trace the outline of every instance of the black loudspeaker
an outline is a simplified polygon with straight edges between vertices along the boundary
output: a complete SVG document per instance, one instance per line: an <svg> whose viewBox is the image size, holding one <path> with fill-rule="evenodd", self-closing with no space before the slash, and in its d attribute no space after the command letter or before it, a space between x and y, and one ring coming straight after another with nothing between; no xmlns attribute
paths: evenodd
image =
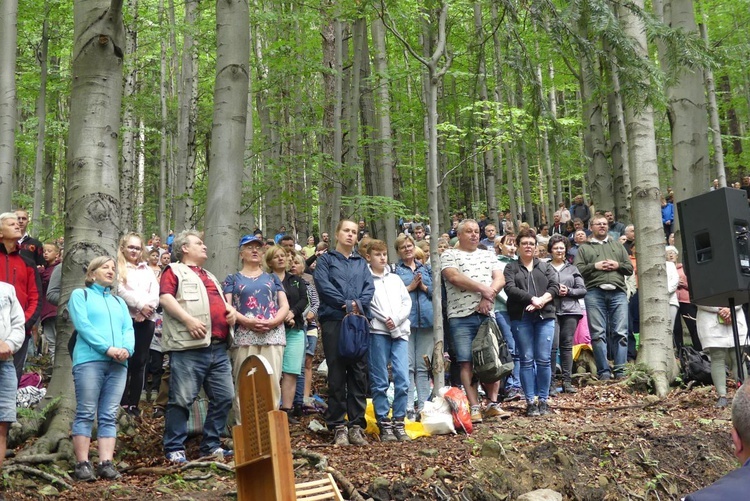
<svg viewBox="0 0 750 501"><path fill-rule="evenodd" d="M736 189L722 188L679 202L677 206L683 246L683 263L689 284L690 296L693 303L708 306L729 306L729 298L734 298L736 304L747 303L750 290L750 247L748 243L748 229L750 218L746 191Z"/></svg>

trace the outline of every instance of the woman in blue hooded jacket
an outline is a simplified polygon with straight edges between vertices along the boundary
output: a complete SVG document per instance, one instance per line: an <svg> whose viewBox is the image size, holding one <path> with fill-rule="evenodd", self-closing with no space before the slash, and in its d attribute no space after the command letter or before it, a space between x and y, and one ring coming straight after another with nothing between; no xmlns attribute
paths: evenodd
<svg viewBox="0 0 750 501"><path fill-rule="evenodd" d="M121 476L112 463L117 433L117 415L127 376L127 360L133 354L135 342L133 324L126 303L113 294L111 288L116 276L116 265L114 259L108 256L93 258L87 269L84 289L77 289L72 292L68 304L70 316L77 333L77 339L72 352L73 374L76 396L76 414L72 425L73 445L77 461L74 471L75 478L81 481L95 481L95 475L88 458L94 417L97 417L97 438L100 462L95 473L101 478L112 480Z"/></svg>
<svg viewBox="0 0 750 501"><path fill-rule="evenodd" d="M434 350L432 297L433 291L431 272L429 267L415 259L415 242L410 236L402 235L396 239L395 247L400 259L393 268L395 273L401 278L410 294L412 305L409 319L411 324L409 340L409 369L410 383L407 410L408 414L414 413L418 416L430 394L429 370L424 360L424 355L431 358ZM412 410L415 401L414 396L415 388L417 396L416 408Z"/></svg>

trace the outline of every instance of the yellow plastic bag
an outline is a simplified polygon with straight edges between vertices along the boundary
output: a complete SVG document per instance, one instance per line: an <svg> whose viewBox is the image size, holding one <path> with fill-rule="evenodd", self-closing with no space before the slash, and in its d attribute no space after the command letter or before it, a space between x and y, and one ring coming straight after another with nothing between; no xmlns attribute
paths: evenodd
<svg viewBox="0 0 750 501"><path fill-rule="evenodd" d="M367 424L365 432L372 435L379 435L379 428L378 428L373 406L372 399L367 399L366 416L365 414ZM406 434L412 439L417 439L415 438L430 436L430 435L424 428L421 423L405 419L404 421ZM391 413L389 413L390 418Z"/></svg>

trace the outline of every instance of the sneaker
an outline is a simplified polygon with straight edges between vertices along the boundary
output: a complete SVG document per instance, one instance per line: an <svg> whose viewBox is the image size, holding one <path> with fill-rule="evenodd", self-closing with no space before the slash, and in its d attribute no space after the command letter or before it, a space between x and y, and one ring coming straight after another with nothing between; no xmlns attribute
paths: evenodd
<svg viewBox="0 0 750 501"><path fill-rule="evenodd" d="M114 480L120 478L121 474L117 470L115 466L110 459L100 463L97 468L97 477L108 480Z"/></svg>
<svg viewBox="0 0 750 501"><path fill-rule="evenodd" d="M168 452L166 455L167 460L172 463L178 464L182 464L187 463L186 455L184 450L179 451Z"/></svg>
<svg viewBox="0 0 750 501"><path fill-rule="evenodd" d="M551 383L549 387L548 396L551 397L557 397L559 393L558 391L555 383Z"/></svg>
<svg viewBox="0 0 750 501"><path fill-rule="evenodd" d="M598 379L601 381L607 381L611 380L611 373L608 371L598 376Z"/></svg>
<svg viewBox="0 0 750 501"><path fill-rule="evenodd" d="M362 446L368 445L367 439L366 441L363 431L361 427L357 425L354 425L349 428L348 435L348 440L351 445Z"/></svg>
<svg viewBox="0 0 750 501"><path fill-rule="evenodd" d="M340 425L335 427L334 434L334 446L349 446L350 444L348 437L347 429L345 425Z"/></svg>
<svg viewBox="0 0 750 501"><path fill-rule="evenodd" d="M495 402L491 402L485 410L484 417L489 418L498 417L501 419L505 419L509 418L511 414L509 412L502 410L499 403Z"/></svg>
<svg viewBox="0 0 750 501"><path fill-rule="evenodd" d="M528 404L527 402L526 416L529 417L535 417L540 416L540 412L538 404L535 402L529 402Z"/></svg>
<svg viewBox="0 0 750 501"><path fill-rule="evenodd" d="M565 382L564 384L563 382L563 392L573 394L577 393L578 390L569 382Z"/></svg>
<svg viewBox="0 0 750 501"><path fill-rule="evenodd" d="M214 456L220 459L232 459L234 456L234 451L232 450L224 449L223 447L219 447L212 451L210 455Z"/></svg>
<svg viewBox="0 0 750 501"><path fill-rule="evenodd" d="M407 409L406 418L411 421L416 421L417 417L417 413L412 409L408 410Z"/></svg>
<svg viewBox="0 0 750 501"><path fill-rule="evenodd" d="M392 422L388 419L384 419L378 423L379 433L381 443L382 442L392 442L399 441L397 437L394 433L394 427ZM402 424L403 427L403 421Z"/></svg>
<svg viewBox="0 0 750 501"><path fill-rule="evenodd" d="M538 406L538 414L541 416L546 415L550 413L550 410L548 404L546 400L540 400Z"/></svg>
<svg viewBox="0 0 750 501"><path fill-rule="evenodd" d="M479 405L474 405L476 406L471 406L470 410L471 420L472 423L482 423L483 420L480 407Z"/></svg>
<svg viewBox="0 0 750 501"><path fill-rule="evenodd" d="M401 442L411 441L411 439L405 430L405 424L403 420L396 419L393 423L393 433L398 441Z"/></svg>
<svg viewBox="0 0 750 501"><path fill-rule="evenodd" d="M159 407L155 407L153 411L152 417L155 419L163 418L165 415L165 411L163 408Z"/></svg>
<svg viewBox="0 0 750 501"><path fill-rule="evenodd" d="M717 408L722 408L727 407L728 403L727 398L724 396L720 396L722 397L719 397L717 402L716 405Z"/></svg>
<svg viewBox="0 0 750 501"><path fill-rule="evenodd" d="M507 402L516 400L520 400L523 396L522 392L520 388L513 387L507 391L504 401Z"/></svg>
<svg viewBox="0 0 750 501"><path fill-rule="evenodd" d="M96 480L92 466L89 461L81 461L77 462L74 468L74 478L78 481L92 482Z"/></svg>

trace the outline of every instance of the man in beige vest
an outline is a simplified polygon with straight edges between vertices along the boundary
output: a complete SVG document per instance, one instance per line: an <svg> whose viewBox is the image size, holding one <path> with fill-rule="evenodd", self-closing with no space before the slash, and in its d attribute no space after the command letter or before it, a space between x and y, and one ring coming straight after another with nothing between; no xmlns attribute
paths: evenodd
<svg viewBox="0 0 750 501"><path fill-rule="evenodd" d="M226 426L234 395L231 364L227 354L237 313L224 299L221 286L214 276L202 267L207 259L207 250L198 231L187 230L176 236L173 243L173 249L177 262L169 265L162 274L160 285L160 303L164 311L162 347L170 356L171 373L163 443L167 459L175 464L187 462L184 445L186 437L189 409L203 386L210 402L204 425L203 437L200 446L200 457L212 455L229 458L233 453L222 448L219 436Z"/></svg>

